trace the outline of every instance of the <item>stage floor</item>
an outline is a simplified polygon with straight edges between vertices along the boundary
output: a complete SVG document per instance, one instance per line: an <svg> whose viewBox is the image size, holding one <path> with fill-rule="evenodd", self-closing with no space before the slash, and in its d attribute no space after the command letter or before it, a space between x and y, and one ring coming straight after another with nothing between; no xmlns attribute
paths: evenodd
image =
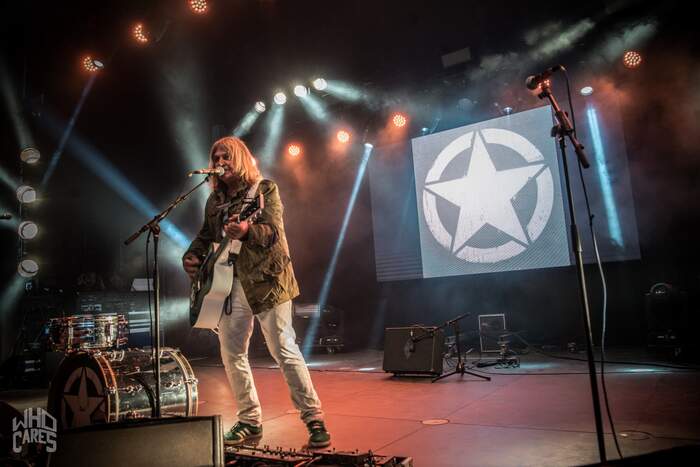
<svg viewBox="0 0 700 467"><path fill-rule="evenodd" d="M313 381L323 403L335 450L371 450L377 454L413 457L415 466L560 466L592 463L598 460L594 421L585 363L530 354L522 357L521 367L504 369L489 367L478 370L493 377L490 382L467 375L454 375L435 383L425 378L397 378L381 371L382 355L380 350L312 356L309 360ZM700 444L700 372L660 366L615 364L606 366L606 381L615 423L624 455L629 456L682 445ZM306 430L292 404L282 375L268 356L250 357L263 409L264 433L261 445L301 449L307 440ZM222 366L217 360L191 358L199 384L199 415L222 414L226 428L235 423L235 406ZM0 397L21 410L45 404L45 390L0 392ZM610 352L609 360L650 361L642 351ZM605 424L608 459L617 458L607 420Z"/></svg>

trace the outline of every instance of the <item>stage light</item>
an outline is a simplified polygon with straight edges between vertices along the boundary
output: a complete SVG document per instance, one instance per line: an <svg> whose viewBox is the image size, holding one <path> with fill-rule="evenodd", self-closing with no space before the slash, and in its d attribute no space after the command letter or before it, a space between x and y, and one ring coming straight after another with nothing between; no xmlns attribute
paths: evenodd
<svg viewBox="0 0 700 467"><path fill-rule="evenodd" d="M343 130L339 130L341 131L338 131L336 136L338 141L343 144L347 143L350 139L350 135L347 131Z"/></svg>
<svg viewBox="0 0 700 467"><path fill-rule="evenodd" d="M298 97L303 97L307 96L309 92L307 88L305 86L301 85L298 85L294 86L294 94Z"/></svg>
<svg viewBox="0 0 700 467"><path fill-rule="evenodd" d="M287 100L286 95L282 92L280 91L275 94L273 99L275 103L279 105L283 105L285 104Z"/></svg>
<svg viewBox="0 0 700 467"><path fill-rule="evenodd" d="M31 147L23 149L20 154L20 159L24 162L28 164L33 164L37 163L40 159L41 155L39 150Z"/></svg>
<svg viewBox="0 0 700 467"><path fill-rule="evenodd" d="M104 64L101 60L92 58L92 57L88 55L83 58L82 62L84 69L89 72L94 73L104 68Z"/></svg>
<svg viewBox="0 0 700 467"><path fill-rule="evenodd" d="M17 198L21 203L26 204L33 203L36 199L36 193L35 189L27 185L23 185L18 187L16 191Z"/></svg>
<svg viewBox="0 0 700 467"><path fill-rule="evenodd" d="M407 120L405 116L399 113L393 114L392 121L394 125L395 126L400 128L405 126L407 122Z"/></svg>
<svg viewBox="0 0 700 467"><path fill-rule="evenodd" d="M34 222L28 221L23 221L18 227L18 233L20 237L24 240L29 240L34 238L38 233L38 226Z"/></svg>
<svg viewBox="0 0 700 467"><path fill-rule="evenodd" d="M206 0L188 0L189 6L192 11L196 14L205 14L208 9L208 5Z"/></svg>
<svg viewBox="0 0 700 467"><path fill-rule="evenodd" d="M327 85L327 83L325 79L321 78L318 78L313 80L312 84L315 89L321 91L326 89Z"/></svg>
<svg viewBox="0 0 700 467"><path fill-rule="evenodd" d="M300 146L297 144L289 144L287 150L288 154L293 157L296 157L300 155L302 150Z"/></svg>
<svg viewBox="0 0 700 467"><path fill-rule="evenodd" d="M588 96L592 95L594 91L593 87L589 86L586 86L582 88L581 87L580 94L584 96Z"/></svg>
<svg viewBox="0 0 700 467"><path fill-rule="evenodd" d="M132 30L132 34L134 38L137 42L141 44L145 44L149 42L149 37L143 23L137 23Z"/></svg>
<svg viewBox="0 0 700 467"><path fill-rule="evenodd" d="M262 101L257 101L254 107L256 112L260 113L264 113L266 109L266 106L264 102Z"/></svg>
<svg viewBox="0 0 700 467"><path fill-rule="evenodd" d="M642 63L642 59L641 54L635 51L626 51L623 57L623 63L625 67L632 69L639 67Z"/></svg>
<svg viewBox="0 0 700 467"><path fill-rule="evenodd" d="M29 278L33 277L39 272L39 267L36 261L30 259L26 259L21 261L18 265L18 272L22 277Z"/></svg>
<svg viewBox="0 0 700 467"><path fill-rule="evenodd" d="M507 106L503 108L503 112L505 115L509 115L513 113L513 108L509 106Z"/></svg>

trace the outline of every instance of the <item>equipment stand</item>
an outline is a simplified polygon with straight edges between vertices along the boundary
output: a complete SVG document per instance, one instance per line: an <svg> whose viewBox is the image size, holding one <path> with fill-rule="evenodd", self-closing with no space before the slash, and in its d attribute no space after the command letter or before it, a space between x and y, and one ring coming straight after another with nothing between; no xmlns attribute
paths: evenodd
<svg viewBox="0 0 700 467"><path fill-rule="evenodd" d="M547 98L550 102L554 111L558 124L553 127L551 134L558 140L561 151L570 220L571 237L576 263L579 287L579 292L582 308L584 329L587 347L587 356L590 382L593 404L597 439L600 459L602 463L606 463L606 457L602 417L595 363L593 352L593 343L590 312L583 264L582 249L578 228L576 222L573 198L566 155L566 138L570 139L581 164L585 168L589 167L583 146L575 137L571 123L567 115L560 107L552 93L548 83L544 81L541 85L541 92L537 95L541 99Z"/></svg>
<svg viewBox="0 0 700 467"><path fill-rule="evenodd" d="M454 370L452 371L433 378L431 382L435 382L439 380L455 374L460 374L462 377L465 373L485 380L490 381L490 377L482 375L466 370L464 360L462 359L462 355L460 343L459 320L469 315L467 313L448 321L435 330L451 325L454 327L456 350L457 348L457 363Z"/></svg>
<svg viewBox="0 0 700 467"><path fill-rule="evenodd" d="M155 315L154 323L151 330L151 335L155 335L155 344L153 350L154 373L155 383L154 409L153 412L155 418L161 418L161 393L160 388L161 384L160 365L160 301L160 287L158 257L158 248L160 232L160 224L176 206L189 197L192 192L207 182L209 177L207 176L204 180L195 186L189 191L175 199L167 208L158 214L151 220L142 226L123 243L128 246L131 243L143 233L148 230L153 234L154 240L154 262L153 287Z"/></svg>

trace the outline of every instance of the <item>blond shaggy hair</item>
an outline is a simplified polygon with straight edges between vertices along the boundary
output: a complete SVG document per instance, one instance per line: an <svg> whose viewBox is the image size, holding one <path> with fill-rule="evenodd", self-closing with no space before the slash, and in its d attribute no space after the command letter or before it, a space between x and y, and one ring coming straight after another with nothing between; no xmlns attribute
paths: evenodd
<svg viewBox="0 0 700 467"><path fill-rule="evenodd" d="M224 149L227 154L231 156L233 172L242 180L247 184L251 185L262 178L261 174L256 165L252 154L246 145L241 139L232 136L228 136L220 139L213 143L209 153L209 167L213 169L213 163L212 159L214 154L217 149ZM210 177L210 187L214 190L220 189L218 177Z"/></svg>

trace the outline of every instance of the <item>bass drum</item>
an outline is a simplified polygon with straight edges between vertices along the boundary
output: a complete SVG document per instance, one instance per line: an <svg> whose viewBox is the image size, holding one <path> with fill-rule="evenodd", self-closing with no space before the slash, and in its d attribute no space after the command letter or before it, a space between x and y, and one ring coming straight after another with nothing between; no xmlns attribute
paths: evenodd
<svg viewBox="0 0 700 467"><path fill-rule="evenodd" d="M101 423L109 423L127 419L155 417L155 382L151 350L130 349L108 351L81 351L68 354L61 363L49 388L48 410L58 421L59 430ZM197 416L198 393L197 380L189 363L179 350L170 348L161 348L161 416Z"/></svg>

